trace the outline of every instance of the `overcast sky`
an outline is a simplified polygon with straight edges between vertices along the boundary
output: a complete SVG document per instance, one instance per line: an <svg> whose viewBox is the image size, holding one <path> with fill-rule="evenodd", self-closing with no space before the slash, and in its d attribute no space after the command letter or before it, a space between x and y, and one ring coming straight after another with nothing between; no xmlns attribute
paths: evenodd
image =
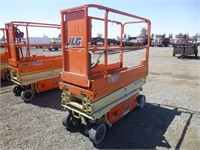
<svg viewBox="0 0 200 150"><path fill-rule="evenodd" d="M200 0L90 0L86 1L74 0L0 0L0 27L4 27L4 24L11 21L19 21L40 22L55 23L60 24L60 10L85 4L93 3L102 5L123 11L146 18L150 19L152 23L152 33L159 34L165 33L166 34L173 33L173 35L180 33L189 33L189 35L193 35L200 32ZM133 34L137 35L140 31L136 30ZM117 36L117 34L112 32L110 36ZM93 35L98 33L97 30ZM125 32L130 32L129 30Z"/></svg>

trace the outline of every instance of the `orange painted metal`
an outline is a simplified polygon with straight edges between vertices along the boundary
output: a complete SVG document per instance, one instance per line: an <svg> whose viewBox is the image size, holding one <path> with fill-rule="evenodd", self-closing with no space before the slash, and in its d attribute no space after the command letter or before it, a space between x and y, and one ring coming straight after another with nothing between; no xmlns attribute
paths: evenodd
<svg viewBox="0 0 200 150"><path fill-rule="evenodd" d="M38 92L42 92L56 88L58 88L60 77L58 77L56 78L48 79L37 82L37 88Z"/></svg>
<svg viewBox="0 0 200 150"><path fill-rule="evenodd" d="M151 24L150 20L134 15L110 8L99 5L90 4L63 10L61 12L61 30L62 40L63 62L63 70L61 76L60 89L67 88L71 92L76 95L80 96L84 92L89 98L89 100L94 101L101 97L109 94L138 80L147 76L148 72L149 46L150 48L150 36ZM144 23L147 25L148 45L146 46L137 46L123 47L122 40L124 29L127 24L137 24L140 23ZM134 50L138 48L146 48L145 59L141 61L140 65L130 68L126 67L123 63L124 55L123 57L124 50ZM98 20L104 22L104 46L91 46L89 45L91 34L92 20ZM120 45L114 47L112 46L108 46L107 40L108 38L108 22L112 22L120 25L120 35L121 39L120 41ZM103 52L104 60L102 64L99 64L93 68L91 66L91 56L89 52L94 52L99 51ZM133 21L125 22L121 22L117 20L112 20L109 16L110 12L118 15L122 15L133 19ZM112 63L108 63L109 58L108 51L114 51L115 49L120 51L119 57L119 61ZM104 11L104 17L100 18L95 16L89 16L87 11L91 8L95 8Z"/></svg>
<svg viewBox="0 0 200 150"><path fill-rule="evenodd" d="M136 99L138 95L137 93L136 95L134 95L125 101L116 106L110 110L107 114L107 118L110 123L113 124L119 120L125 115L129 112L136 108L138 104L137 103Z"/></svg>
<svg viewBox="0 0 200 150"><path fill-rule="evenodd" d="M2 73L0 75L1 79L2 79L6 78L4 77L4 73L2 69L0 73Z"/></svg>
<svg viewBox="0 0 200 150"><path fill-rule="evenodd" d="M0 53L1 64L2 63L8 63L8 52L4 52Z"/></svg>
<svg viewBox="0 0 200 150"><path fill-rule="evenodd" d="M28 31L28 27L38 27L51 28L55 28L60 29L60 25L54 24L41 23L27 22L10 22L5 24L8 47L9 57L9 62L11 66L17 66L18 62L24 62L36 60L36 59L40 60L41 59L40 56L33 57L29 55L31 54L30 50L30 47L37 46L57 46L61 44L46 43L44 44L30 44L29 42ZM27 43L25 43L25 44L18 39L15 34L15 28L20 26L25 26L26 28L26 35ZM28 52L28 56L26 58L22 58L20 55L19 49L23 47L27 47ZM56 57L60 57L62 56L58 56Z"/></svg>
<svg viewBox="0 0 200 150"><path fill-rule="evenodd" d="M76 95L81 96L83 92L84 93L88 96L91 101L93 101L111 93L116 90L120 88L118 87L123 87L131 83L147 76L147 67L146 69L142 67L138 67L134 69L136 70L130 70L132 71L126 70L120 71L120 74L119 72L108 76L108 78L104 78L103 75L100 79L99 77L92 80L87 80L89 83L89 81L92 83L88 84L85 84L85 86L88 85L92 85L89 87L85 88L71 84L64 82L60 82L60 89L62 89L65 87L67 87L69 91L75 94ZM79 78L80 79L73 83L81 83L78 81L81 81L81 78ZM115 79L110 79L113 77ZM62 81L63 79L61 75ZM76 77L77 80L78 77ZM84 80L85 82L87 81L85 80Z"/></svg>
<svg viewBox="0 0 200 150"><path fill-rule="evenodd" d="M12 66L12 60L9 59L9 64L11 69L14 68L16 69L19 74L22 74L34 72L45 70L47 70L51 68L61 68L62 66L62 60L61 56L57 57L59 56L38 56L34 58L31 58L32 61L24 61L21 59L20 59L21 61L19 62L17 62L17 67Z"/></svg>

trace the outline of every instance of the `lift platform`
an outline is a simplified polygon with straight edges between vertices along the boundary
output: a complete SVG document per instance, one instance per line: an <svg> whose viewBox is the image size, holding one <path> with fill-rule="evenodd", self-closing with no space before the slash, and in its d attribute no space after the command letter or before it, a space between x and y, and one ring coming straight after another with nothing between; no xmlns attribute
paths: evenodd
<svg viewBox="0 0 200 150"><path fill-rule="evenodd" d="M34 33L40 32L37 30L39 27L41 32L46 29L53 29L60 31L60 25L54 24L41 23L29 22L10 22L5 24L6 30L9 59L8 60L11 78L15 85L13 89L13 93L17 96L21 96L24 101L27 102L33 99L36 93L38 93L56 88L58 88L60 79L59 73L61 72L62 68L62 54L47 55L48 53L43 52L43 50L34 48L37 47L44 48L48 49L49 46L59 46L62 44L55 44L47 42L42 44L39 40L38 43L30 42L29 34L30 34L29 30ZM20 31L24 29L24 32Z"/></svg>
<svg viewBox="0 0 200 150"><path fill-rule="evenodd" d="M63 57L63 70L61 73L61 81L59 85L62 90L62 106L68 111L68 115L63 116L62 124L68 128L76 127L82 123L85 125L86 133L89 134L89 139L96 145L100 144L103 140L106 133L106 126L111 126L126 114L137 107L143 108L146 100L145 96L139 94L142 89L142 87L145 83L146 77L148 74L148 65L150 42L150 31L151 25L150 20L141 17L117 10L99 5L91 4L63 10L61 12L61 23L62 47ZM125 28L128 25L134 25L137 24L144 24L147 26L148 44L145 46L136 46L124 47L122 41ZM125 50L134 51L139 49L144 51L144 58L138 63L139 65L132 67L124 66L124 56ZM91 45L92 39L92 34L94 26L93 21L98 20L104 24L103 34L104 38L103 45ZM120 45L108 45L108 34L109 30L108 25L110 23L119 25L120 41ZM103 61L101 62L92 63L94 52L102 53ZM110 62L110 52L117 52L119 55L119 59L114 62ZM89 13L91 9L103 12L104 17L94 16L93 13ZM127 22L120 22L118 15L129 19ZM134 59L134 56L129 58ZM116 19L111 19L112 17Z"/></svg>

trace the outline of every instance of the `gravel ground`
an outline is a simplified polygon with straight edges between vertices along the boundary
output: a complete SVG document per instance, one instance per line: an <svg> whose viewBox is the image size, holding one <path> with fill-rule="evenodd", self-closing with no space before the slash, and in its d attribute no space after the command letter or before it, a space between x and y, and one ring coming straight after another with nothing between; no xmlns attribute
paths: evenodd
<svg viewBox="0 0 200 150"><path fill-rule="evenodd" d="M82 125L79 129L68 131L61 124L62 116L66 113L60 105L60 99L61 91L57 89L41 93L35 97L34 101L30 103L24 103L20 97L15 97L12 91L13 86L11 82L1 81L0 98L0 149L86 149L164 149L168 148L177 149L199 149L200 145L200 66L200 60L189 57L182 59L178 59L172 56L172 47L152 47L150 53L149 74L147 78L147 82L143 88L142 94L145 94L147 98L147 104L143 110L136 109L108 129L106 136L102 144L96 147L92 144L84 133L84 128ZM134 53L139 56L140 53L143 53L143 49L137 52L126 52L127 63L130 63L128 58ZM110 54L113 60L116 58L117 54ZM61 53L52 51L51 53Z"/></svg>

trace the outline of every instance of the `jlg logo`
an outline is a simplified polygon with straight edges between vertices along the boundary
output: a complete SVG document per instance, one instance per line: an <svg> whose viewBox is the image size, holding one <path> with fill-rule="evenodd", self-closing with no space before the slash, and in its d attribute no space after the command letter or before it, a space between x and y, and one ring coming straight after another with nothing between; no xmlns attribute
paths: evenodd
<svg viewBox="0 0 200 150"><path fill-rule="evenodd" d="M82 38L83 37L70 37L68 42L67 45L68 46L81 46Z"/></svg>

